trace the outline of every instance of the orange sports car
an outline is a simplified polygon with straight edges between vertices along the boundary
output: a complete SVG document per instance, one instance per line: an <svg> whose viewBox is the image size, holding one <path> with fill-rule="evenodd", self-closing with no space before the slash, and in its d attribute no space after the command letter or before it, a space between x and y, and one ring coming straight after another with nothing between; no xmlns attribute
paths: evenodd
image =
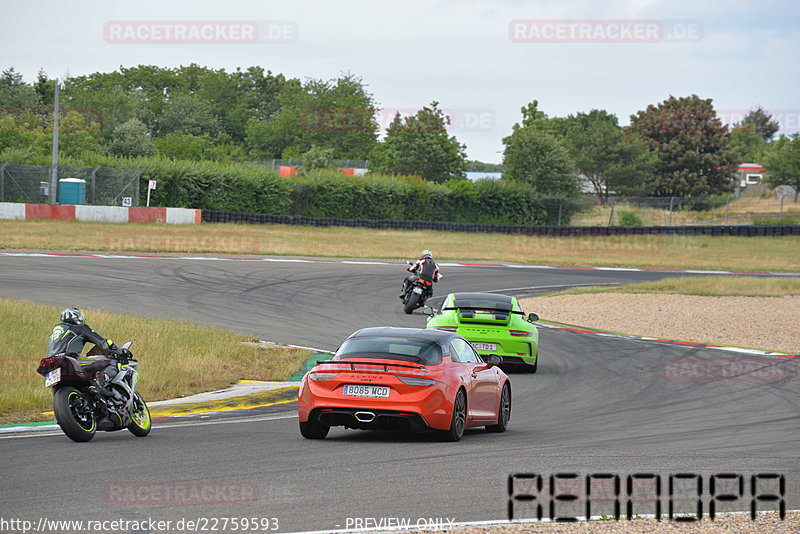
<svg viewBox="0 0 800 534"><path fill-rule="evenodd" d="M459 441L467 428L483 426L491 432L504 432L509 424L511 412L511 385L508 377L499 367L502 359L496 355L480 356L464 338L456 333L426 329L376 327L359 330L348 337L331 360L318 362L302 379L298 402L300 433L307 439L323 439L332 425L355 429L376 429L398 431L435 431L446 441Z"/></svg>

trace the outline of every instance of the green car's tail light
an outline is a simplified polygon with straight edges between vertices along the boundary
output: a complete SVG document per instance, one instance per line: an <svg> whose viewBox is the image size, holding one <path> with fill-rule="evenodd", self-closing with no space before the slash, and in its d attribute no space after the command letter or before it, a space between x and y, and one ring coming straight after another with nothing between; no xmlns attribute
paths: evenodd
<svg viewBox="0 0 800 534"><path fill-rule="evenodd" d="M531 332L527 331L513 330L509 330L509 334L513 336L524 337L531 337L533 334Z"/></svg>
<svg viewBox="0 0 800 534"><path fill-rule="evenodd" d="M398 375L397 378L402 382L407 385L418 386L430 386L435 384L437 382L434 380L425 378L408 376L404 376Z"/></svg>
<svg viewBox="0 0 800 534"><path fill-rule="evenodd" d="M450 332L456 332L458 328L459 327L453 326L437 326L436 329L439 330Z"/></svg>
<svg viewBox="0 0 800 534"><path fill-rule="evenodd" d="M309 380L322 381L327 381L332 379L338 375L338 372L314 372L308 374Z"/></svg>

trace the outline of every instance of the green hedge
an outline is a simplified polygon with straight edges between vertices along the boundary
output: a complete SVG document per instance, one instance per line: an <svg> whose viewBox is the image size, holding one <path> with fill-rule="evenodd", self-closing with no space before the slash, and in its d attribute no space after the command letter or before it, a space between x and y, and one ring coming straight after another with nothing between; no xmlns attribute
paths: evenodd
<svg viewBox="0 0 800 534"><path fill-rule="evenodd" d="M371 173L361 177L347 176L338 171L319 170L302 177L281 178L277 172L256 166L208 162L180 161L158 157L142 158L124 158L87 154L79 158L62 158L62 164L132 169L144 169L140 183L140 199L146 198L148 180L158 180L157 189L151 192L151 205L285 215L302 215L316 217L445 221L490 224L511 224L530 225L557 224L560 205L562 212L561 223L566 225L576 209L559 199L539 199L528 185L500 180L454 181L443 184L427 182L417 177L380 175Z"/></svg>

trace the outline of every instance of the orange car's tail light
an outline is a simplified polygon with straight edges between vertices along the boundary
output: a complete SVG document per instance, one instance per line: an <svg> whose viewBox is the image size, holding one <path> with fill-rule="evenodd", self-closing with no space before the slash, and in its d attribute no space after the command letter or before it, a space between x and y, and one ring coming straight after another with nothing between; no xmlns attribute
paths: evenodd
<svg viewBox="0 0 800 534"><path fill-rule="evenodd" d="M423 377L402 376L398 375L397 378L402 382L407 385L418 386L429 386L433 385L437 382L433 379L421 378Z"/></svg>
<svg viewBox="0 0 800 534"><path fill-rule="evenodd" d="M531 337L532 333L528 331L513 330L509 330L509 334L513 336L526 337Z"/></svg>
<svg viewBox="0 0 800 534"><path fill-rule="evenodd" d="M309 380L320 381L324 381L331 380L339 374L338 372L313 372L308 375Z"/></svg>
<svg viewBox="0 0 800 534"><path fill-rule="evenodd" d="M458 327L450 326L439 326L435 328L438 330L440 330L450 332L456 332Z"/></svg>

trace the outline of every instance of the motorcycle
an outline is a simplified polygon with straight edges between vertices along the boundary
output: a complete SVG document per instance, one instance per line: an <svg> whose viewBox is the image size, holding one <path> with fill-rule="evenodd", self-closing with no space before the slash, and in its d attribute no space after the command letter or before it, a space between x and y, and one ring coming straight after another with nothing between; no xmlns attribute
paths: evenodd
<svg viewBox="0 0 800 534"><path fill-rule="evenodd" d="M43 358L36 371L45 377L45 387L53 387L53 407L57 422L64 433L72 440L78 442L87 442L93 438L97 430L110 432L126 428L137 437L147 436L151 429L150 413L144 400L136 390L138 379L138 361L133 358L129 348L132 342L127 342L122 347L121 353L110 358L103 355L101 350L96 346L87 353L87 359L82 359L76 354L63 354ZM99 357L89 359L90 355Z"/></svg>
<svg viewBox="0 0 800 534"><path fill-rule="evenodd" d="M433 292L432 283L424 280L416 275L412 275L407 278L401 298L404 306L404 313L411 314L413 310L424 306L427 299L431 297ZM408 261L409 266L415 265L412 261Z"/></svg>

